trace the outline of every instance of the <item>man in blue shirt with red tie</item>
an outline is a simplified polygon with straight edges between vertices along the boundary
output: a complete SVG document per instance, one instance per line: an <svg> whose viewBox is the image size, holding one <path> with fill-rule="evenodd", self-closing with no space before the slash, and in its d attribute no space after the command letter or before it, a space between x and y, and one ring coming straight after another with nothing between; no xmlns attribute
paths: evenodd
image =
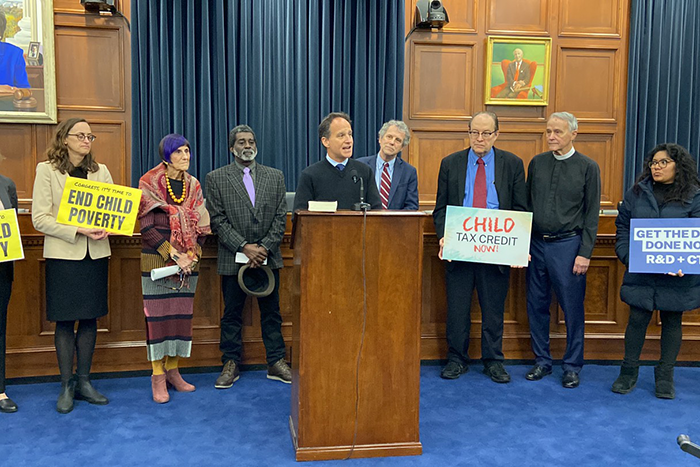
<svg viewBox="0 0 700 467"><path fill-rule="evenodd" d="M524 167L522 160L512 153L495 148L494 144L499 134L498 118L494 113L485 111L475 114L469 124L470 147L445 157L440 166L436 204L433 216L440 247L438 256L442 260L446 209L447 205L525 211L527 207ZM444 264L447 299L447 312L446 333L448 348L448 362L441 372L441 376L446 379L455 379L468 371L471 298L475 287L482 313L481 350L484 373L497 383L508 383L511 377L504 368L502 346L504 307L509 285L509 267L496 265L455 261L449 261Z"/></svg>

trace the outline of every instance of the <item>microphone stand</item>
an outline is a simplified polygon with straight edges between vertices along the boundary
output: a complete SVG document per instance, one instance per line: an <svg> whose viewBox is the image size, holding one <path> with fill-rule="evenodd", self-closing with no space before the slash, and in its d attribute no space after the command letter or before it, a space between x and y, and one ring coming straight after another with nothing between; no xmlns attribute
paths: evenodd
<svg viewBox="0 0 700 467"><path fill-rule="evenodd" d="M690 438L686 435L682 434L678 436L677 441L678 444L681 449L682 450L696 457L696 458L700 458L700 446L690 441Z"/></svg>
<svg viewBox="0 0 700 467"><path fill-rule="evenodd" d="M371 210L371 205L365 202L364 197L364 185L363 178L359 176L360 188L360 201L354 204L352 210L355 211L366 211ZM355 175L357 179L358 177Z"/></svg>

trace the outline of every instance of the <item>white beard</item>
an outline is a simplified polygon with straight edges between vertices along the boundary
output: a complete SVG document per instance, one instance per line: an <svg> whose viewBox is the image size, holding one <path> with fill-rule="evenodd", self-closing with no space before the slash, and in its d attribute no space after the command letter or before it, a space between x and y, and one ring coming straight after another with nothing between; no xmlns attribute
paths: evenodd
<svg viewBox="0 0 700 467"><path fill-rule="evenodd" d="M255 150L245 150L245 149L239 152L235 150L233 151L234 155L242 160L247 162L251 161L255 159L257 155L257 149Z"/></svg>

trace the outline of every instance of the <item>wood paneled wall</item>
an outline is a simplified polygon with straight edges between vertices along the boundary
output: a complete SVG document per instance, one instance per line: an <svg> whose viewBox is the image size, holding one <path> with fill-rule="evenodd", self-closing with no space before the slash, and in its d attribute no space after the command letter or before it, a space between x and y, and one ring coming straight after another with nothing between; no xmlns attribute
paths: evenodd
<svg viewBox="0 0 700 467"><path fill-rule="evenodd" d="M130 181L131 67L130 36L126 18L119 16L102 16L86 12L78 0L54 0L54 6L57 102L59 122L68 118L79 117L87 120L97 138L93 145L93 153L98 161L107 165L116 183L128 185ZM30 208L36 163L46 160L44 152L55 132L55 125L32 124L0 124L0 152L7 158L0 167L0 172L14 180L16 184L21 208ZM117 5L128 15L130 2L123 0Z"/></svg>
<svg viewBox="0 0 700 467"><path fill-rule="evenodd" d="M53 324L45 319L43 237L32 228L30 215L22 214L20 220L26 259L16 263L14 288L9 308L7 338L7 372L10 377L58 374L53 341ZM142 370L151 369L146 359L145 331L140 284L140 237L130 238L111 237L112 254L109 271L109 315L99 320L97 347L93 367L94 372ZM619 300L619 288L624 270L614 254L614 216L601 217L601 234L598 238L587 278L585 359L620 360L623 353L623 339L627 318L627 307ZM183 366L200 367L220 365L219 338L219 322L223 307L219 278L216 272L217 241L212 237L205 244L194 308L194 328L192 358L181 361ZM444 359L446 354L445 332L446 310L443 263L437 257L438 247L431 218L427 216L424 222L422 303L421 308L421 358L428 360ZM525 270L512 270L510 291L506 302L504 336L504 351L506 359L532 359L525 305ZM285 266L280 275L280 304L283 323L282 332L289 352L292 334L293 251L289 247L291 224L288 220L282 251ZM259 313L255 300L248 299L243 314L244 364L265 364L265 354L260 332ZM684 340L681 350L680 360L700 361L700 313L694 312L684 314ZM564 352L566 333L563 315L555 299L552 304L551 340L553 356L560 359ZM658 313L653 319L642 359L658 359L660 330ZM473 305L470 357L480 358L480 314L475 294ZM345 238L350 244L359 240Z"/></svg>
<svg viewBox="0 0 700 467"><path fill-rule="evenodd" d="M476 112L483 109L484 50L487 34L553 37L551 104L548 108L491 106L501 118L501 135L496 145L517 153L526 161L546 148L543 134L545 117L553 111L568 110L578 116L582 126L575 146L602 164L604 206L612 206L621 198L622 162L625 103L628 0L444 0L452 22L441 32L422 31L411 34L406 46L405 118L415 134L405 157L418 168L422 206L433 208L439 162L445 155L468 146L466 121ZM55 0L57 70L59 120L74 116L87 118L98 137L93 149L99 161L107 163L117 183L130 184L130 35L124 18L87 15L77 0ZM33 229L29 214L19 216L26 259L16 263L16 278L8 316L8 377L58 374L53 341L53 326L45 317L43 237ZM148 370L139 265L140 239L111 237L109 315L100 320L94 371ZM614 218L601 216L601 227L589 271L586 301L586 359L621 359L628 310L618 297L624 269L614 255ZM188 366L219 365L219 321L224 307L216 267L216 239L211 237L205 245L194 312L194 338L192 358L182 363ZM438 247L431 218L425 220L421 333L421 358L442 359L446 356L445 333L446 306L443 263L437 259ZM0 170L15 180L23 206L29 207L35 168L53 132L53 126L1 124L1 150L7 158ZM525 272L514 269L506 309L504 348L506 359L532 359L525 305ZM249 299L244 310L244 364L263 364L265 360L256 303ZM281 274L281 304L284 341L291 342L293 252L289 248L289 223L282 247L285 266ZM700 360L700 313L684 314L684 339L680 360ZM551 340L555 359L562 356L566 337L563 315L555 300L552 304ZM658 358L659 320L656 315L650 328L643 358ZM470 356L479 358L479 314L475 296ZM412 25L414 0L407 1L406 24ZM129 1L121 1L119 10L129 17Z"/></svg>
<svg viewBox="0 0 700 467"><path fill-rule="evenodd" d="M405 53L404 119L413 132L412 142L403 157L417 168L421 207L429 209L434 205L440 160L447 155L468 146L467 122L477 111L490 110L499 116L500 134L495 146L518 154L527 165L534 155L547 150L544 128L547 116L556 111L569 111L578 118L580 126L575 145L578 150L596 160L602 170L602 208L614 208L622 198L622 190L627 74L629 0L442 0L451 21L441 30L414 30L408 36ZM487 37L494 36L550 37L552 41L549 106L537 107L484 105L484 86ZM413 29L416 0L406 0L406 32Z"/></svg>

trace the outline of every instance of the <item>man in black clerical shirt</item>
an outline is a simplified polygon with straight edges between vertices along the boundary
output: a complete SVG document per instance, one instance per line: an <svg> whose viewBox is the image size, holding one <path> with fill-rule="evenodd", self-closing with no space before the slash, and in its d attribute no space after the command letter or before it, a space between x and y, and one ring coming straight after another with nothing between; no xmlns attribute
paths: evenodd
<svg viewBox="0 0 700 467"><path fill-rule="evenodd" d="M600 171L597 163L574 149L573 142L577 135L578 123L572 113L558 112L551 115L547 122L546 135L550 151L535 156L529 164L527 182L529 206L533 214L531 261L527 274L527 309L531 335L532 348L537 362L525 377L532 382L552 373L552 359L549 346L550 306L552 288L564 312L567 334L567 345L563 360L562 386L573 389L579 385L579 373L584 363L584 301L587 273L597 233L601 191Z"/></svg>
<svg viewBox="0 0 700 467"><path fill-rule="evenodd" d="M382 209L380 196L371 169L365 164L351 159L353 151L353 139L351 121L347 114L339 112L333 112L326 116L320 124L318 129L320 139L327 152L324 159L304 169L299 179L294 204L294 211L308 209L308 201L338 201L338 209L351 209L355 203L360 202L360 177L363 183L365 202L369 203L372 209Z"/></svg>

